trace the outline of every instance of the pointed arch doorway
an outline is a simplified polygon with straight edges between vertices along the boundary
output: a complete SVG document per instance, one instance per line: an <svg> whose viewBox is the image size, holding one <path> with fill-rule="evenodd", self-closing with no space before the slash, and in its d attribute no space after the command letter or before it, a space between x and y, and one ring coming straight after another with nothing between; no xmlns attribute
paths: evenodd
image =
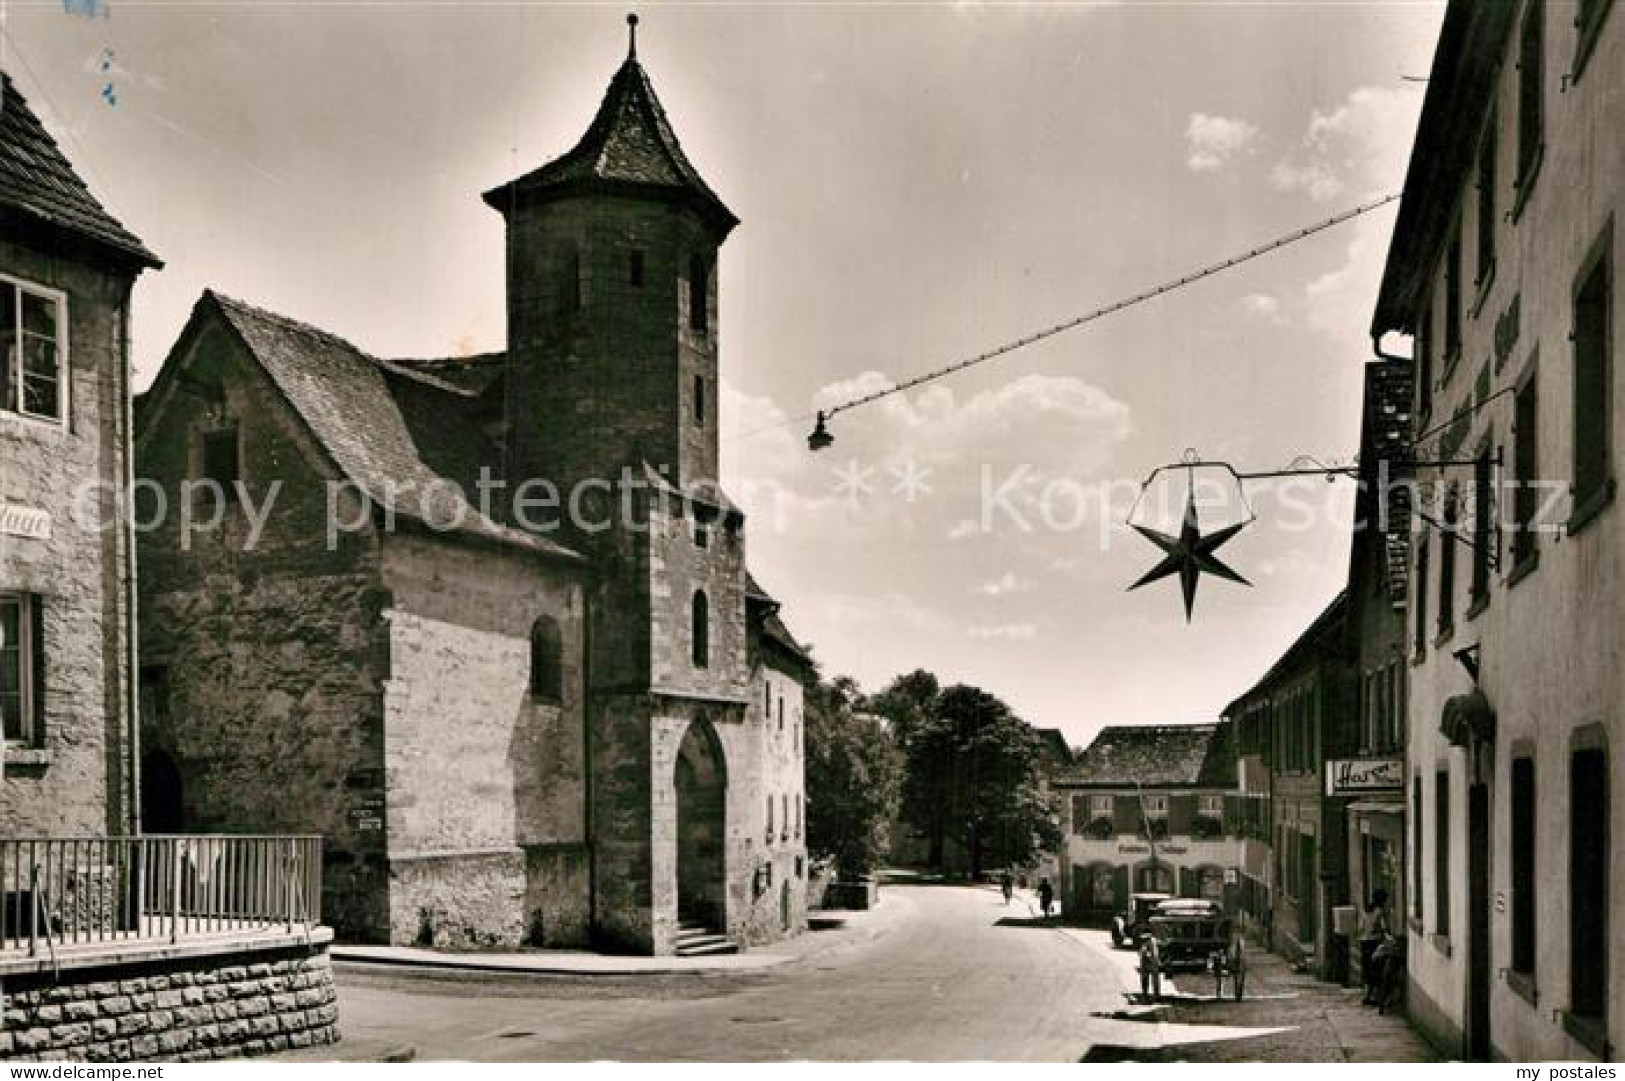
<svg viewBox="0 0 1625 1081"><path fill-rule="evenodd" d="M715 931L726 928L726 872L725 843L726 768L720 744L712 724L702 716L692 720L680 746L675 765L675 785L677 801L677 862L678 916L681 921L702 924Z"/></svg>

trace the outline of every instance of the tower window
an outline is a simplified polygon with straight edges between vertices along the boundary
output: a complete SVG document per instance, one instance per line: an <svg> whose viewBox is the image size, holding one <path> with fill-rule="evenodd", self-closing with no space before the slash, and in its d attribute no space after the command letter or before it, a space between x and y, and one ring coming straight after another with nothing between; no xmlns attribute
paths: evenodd
<svg viewBox="0 0 1625 1081"><path fill-rule="evenodd" d="M640 289L644 284L645 258L644 252L640 249L634 249L629 254L629 284Z"/></svg>
<svg viewBox="0 0 1625 1081"><path fill-rule="evenodd" d="M695 668L707 668L709 661L709 607L708 598L704 591L695 591L691 604L691 620L692 662Z"/></svg>
<svg viewBox="0 0 1625 1081"><path fill-rule="evenodd" d="M701 332L708 330L708 293L709 267L703 255L696 253L690 256L688 279L688 312L690 329Z"/></svg>
<svg viewBox="0 0 1625 1081"><path fill-rule="evenodd" d="M693 378L693 404L694 424L703 427L706 421L706 384L703 376L696 374Z"/></svg>
<svg viewBox="0 0 1625 1081"><path fill-rule="evenodd" d="M562 699L562 638L556 621L545 615L538 618L533 625L530 634L530 693L535 698L556 703Z"/></svg>
<svg viewBox="0 0 1625 1081"><path fill-rule="evenodd" d="M582 310L584 298L582 284L582 260L579 248L573 244L567 244L561 252L559 271L559 311L566 314Z"/></svg>

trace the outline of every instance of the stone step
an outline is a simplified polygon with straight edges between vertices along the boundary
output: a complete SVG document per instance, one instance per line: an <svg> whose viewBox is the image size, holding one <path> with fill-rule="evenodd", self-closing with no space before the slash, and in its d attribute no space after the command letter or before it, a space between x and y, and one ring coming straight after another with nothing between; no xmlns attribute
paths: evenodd
<svg viewBox="0 0 1625 1081"><path fill-rule="evenodd" d="M696 956L709 956L735 954L739 952L738 946L724 936L711 934L685 939L679 937L675 950L677 956L689 957Z"/></svg>

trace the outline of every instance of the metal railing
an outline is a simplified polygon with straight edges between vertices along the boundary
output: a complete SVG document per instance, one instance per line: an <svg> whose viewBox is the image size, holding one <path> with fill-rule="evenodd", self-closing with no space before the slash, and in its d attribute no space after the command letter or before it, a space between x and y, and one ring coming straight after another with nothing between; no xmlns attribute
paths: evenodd
<svg viewBox="0 0 1625 1081"><path fill-rule="evenodd" d="M132 837L43 838L0 838L0 956L17 953L32 957L66 948L128 942L160 942L308 928L320 922L322 844L320 836L148 835Z"/></svg>

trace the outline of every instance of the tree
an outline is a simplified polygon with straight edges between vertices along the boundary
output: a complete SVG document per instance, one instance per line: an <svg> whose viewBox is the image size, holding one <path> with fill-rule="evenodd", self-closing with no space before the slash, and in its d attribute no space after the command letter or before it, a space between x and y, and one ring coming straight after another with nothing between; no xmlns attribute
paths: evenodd
<svg viewBox="0 0 1625 1081"><path fill-rule="evenodd" d="M901 758L884 726L873 717L860 714L856 708L862 697L855 682L846 676L819 682L807 692L805 762L808 799L808 847L812 853L832 857L843 876L862 875L874 869L889 848L889 827L896 812L901 780Z"/></svg>
<svg viewBox="0 0 1625 1081"><path fill-rule="evenodd" d="M1039 849L1058 846L1060 838L1053 807L1040 782L1041 745L1033 730L1000 699L979 688L959 684L937 692L929 702L921 701L937 681L927 673L915 672L896 681L872 703L906 731L903 818L930 839L930 861L937 869L947 869L949 839L959 842L972 875L980 874L984 867L1027 863Z"/></svg>

